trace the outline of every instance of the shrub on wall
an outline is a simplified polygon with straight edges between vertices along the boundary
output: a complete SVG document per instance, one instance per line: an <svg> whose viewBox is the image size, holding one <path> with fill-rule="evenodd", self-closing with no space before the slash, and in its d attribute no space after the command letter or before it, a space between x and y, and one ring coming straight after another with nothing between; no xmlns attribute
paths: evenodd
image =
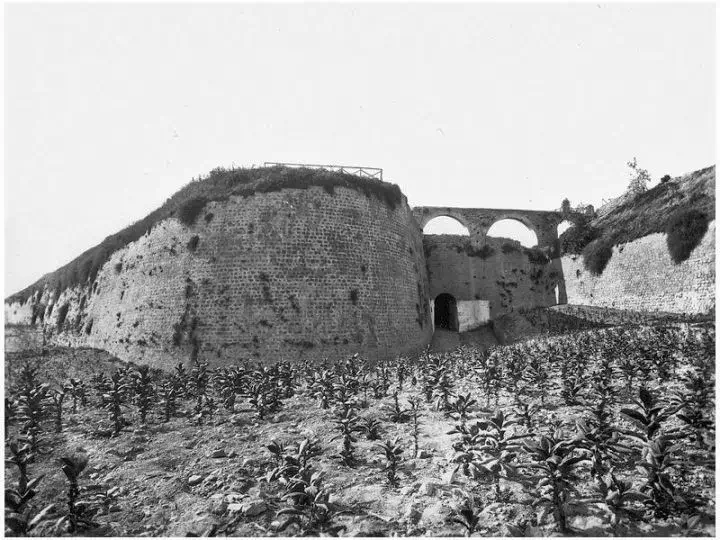
<svg viewBox="0 0 720 540"><path fill-rule="evenodd" d="M550 262L548 255L539 248L535 247L531 248L524 248L523 250L526 255L531 263L536 264L546 264Z"/></svg>
<svg viewBox="0 0 720 540"><path fill-rule="evenodd" d="M708 217L706 213L693 209L674 214L669 221L666 229L668 250L673 261L677 264L688 259L693 250L698 246L708 229Z"/></svg>
<svg viewBox="0 0 720 540"><path fill-rule="evenodd" d="M598 276L602 274L608 263L612 255L612 244L608 239L600 238L589 243L582 251L584 268L592 274Z"/></svg>
<svg viewBox="0 0 720 540"><path fill-rule="evenodd" d="M193 235L195 236L191 237L187 244L187 248L193 253L196 249L198 245L199 241L199 236L197 235Z"/></svg>
<svg viewBox="0 0 720 540"><path fill-rule="evenodd" d="M195 197L184 202L179 208L177 214L178 219L186 226L192 226L195 222L198 216L208 202L204 197Z"/></svg>

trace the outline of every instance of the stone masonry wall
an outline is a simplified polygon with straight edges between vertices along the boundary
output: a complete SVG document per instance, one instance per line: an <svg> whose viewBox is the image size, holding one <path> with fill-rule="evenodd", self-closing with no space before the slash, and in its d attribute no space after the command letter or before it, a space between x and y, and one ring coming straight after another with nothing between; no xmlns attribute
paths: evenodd
<svg viewBox="0 0 720 540"><path fill-rule="evenodd" d="M333 195L315 187L305 190L290 189L207 204L191 228L172 218L161 222L145 236L113 254L92 286L63 291L55 303L48 297L6 307L7 322L28 322L34 305L45 304L44 325L55 330L57 341L71 345L86 345L104 349L123 359L167 368L196 354L215 365L242 359L262 361L337 358L357 352L379 358L419 350L431 339L432 325L429 318L428 285L422 250L422 236L405 201L394 211L380 201L340 187ZM65 308L67 313L58 333L58 319Z"/></svg>
<svg viewBox="0 0 720 540"><path fill-rule="evenodd" d="M425 235L423 241L426 256L431 299L442 293L451 294L457 300L486 300L490 302L490 315L492 319L521 307L551 306L556 304L555 285L562 277L553 263L537 264L531 262L518 243L511 240L487 237L485 244L494 250L491 256L484 258L474 253L468 236L457 235ZM502 244L516 245L516 251L503 253Z"/></svg>
<svg viewBox="0 0 720 540"><path fill-rule="evenodd" d="M665 233L652 234L624 245L614 247L612 256L601 276L593 276L583 268L582 256L563 256L561 261L566 284L567 303L574 304L609 307L641 311L657 311L679 313L705 314L715 308L715 222L713 221L698 247L693 251L689 259L677 265L672 260L667 249Z"/></svg>

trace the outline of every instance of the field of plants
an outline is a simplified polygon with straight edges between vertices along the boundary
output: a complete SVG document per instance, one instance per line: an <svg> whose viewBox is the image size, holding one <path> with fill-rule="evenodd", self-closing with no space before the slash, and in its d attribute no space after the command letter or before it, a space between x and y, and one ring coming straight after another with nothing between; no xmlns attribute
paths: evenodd
<svg viewBox="0 0 720 540"><path fill-rule="evenodd" d="M52 348L44 352L6 353L5 444L5 535L220 536L330 535L351 536L546 536L551 534L593 536L713 536L715 532L715 328L710 324L593 329L560 336L549 336L486 351L468 349L372 364L357 356L319 364L282 362L268 367L246 363L211 369L201 359L168 373L121 362L100 351Z"/></svg>

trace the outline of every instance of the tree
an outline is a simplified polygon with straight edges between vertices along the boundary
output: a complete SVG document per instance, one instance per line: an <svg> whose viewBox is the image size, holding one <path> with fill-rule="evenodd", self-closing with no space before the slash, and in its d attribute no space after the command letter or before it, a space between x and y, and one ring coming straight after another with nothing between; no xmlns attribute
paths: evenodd
<svg viewBox="0 0 720 540"><path fill-rule="evenodd" d="M571 210L570 202L568 198L564 198L562 202L561 207L561 212L564 213L569 213Z"/></svg>
<svg viewBox="0 0 720 540"><path fill-rule="evenodd" d="M628 187L628 192L635 194L640 194L648 190L648 184L651 180L651 178L648 171L639 167L635 157L633 157L632 161L627 162L628 167L631 169L630 174L630 181Z"/></svg>

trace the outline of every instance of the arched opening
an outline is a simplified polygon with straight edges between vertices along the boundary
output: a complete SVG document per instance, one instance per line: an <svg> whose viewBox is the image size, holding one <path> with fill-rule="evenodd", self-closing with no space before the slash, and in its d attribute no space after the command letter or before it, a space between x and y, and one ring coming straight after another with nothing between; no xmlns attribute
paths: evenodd
<svg viewBox="0 0 720 540"><path fill-rule="evenodd" d="M455 298L451 295L446 293L442 293L435 298L434 303L434 320L436 329L442 329L454 331L458 331L459 327L458 320L457 304Z"/></svg>
<svg viewBox="0 0 720 540"><path fill-rule="evenodd" d="M446 216L440 216L430 220L423 229L423 234L430 235L441 235L445 234L450 235L462 235L469 236L469 230L461 223L456 219Z"/></svg>
<svg viewBox="0 0 720 540"><path fill-rule="evenodd" d="M538 242L537 236L535 232L520 221L513 219L502 219L494 223L487 232L487 236L497 238L510 239L518 241L522 245L526 247L533 247L537 246Z"/></svg>
<svg viewBox="0 0 720 540"><path fill-rule="evenodd" d="M560 303L559 286L556 284L554 288L556 303L556 305L559 305Z"/></svg>
<svg viewBox="0 0 720 540"><path fill-rule="evenodd" d="M575 224L568 220L564 220L558 225L557 230L557 234L559 238L561 235L566 231L573 226Z"/></svg>

